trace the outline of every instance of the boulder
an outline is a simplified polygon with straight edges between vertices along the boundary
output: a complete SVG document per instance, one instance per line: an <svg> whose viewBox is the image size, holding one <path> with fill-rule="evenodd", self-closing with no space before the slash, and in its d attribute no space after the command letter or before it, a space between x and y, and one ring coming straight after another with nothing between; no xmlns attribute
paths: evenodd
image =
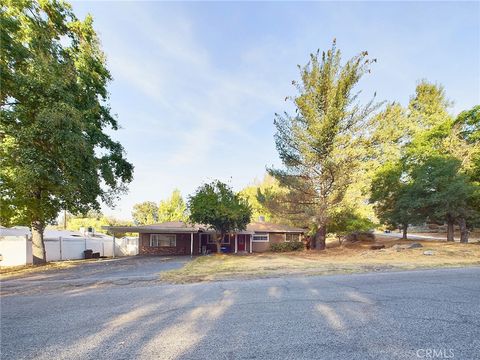
<svg viewBox="0 0 480 360"><path fill-rule="evenodd" d="M407 248L411 249L416 248L421 248L424 246L420 243L414 243L410 244Z"/></svg>
<svg viewBox="0 0 480 360"><path fill-rule="evenodd" d="M385 247L385 245L383 244L374 244L370 246L370 249L373 250L377 250L384 249Z"/></svg>
<svg viewBox="0 0 480 360"><path fill-rule="evenodd" d="M431 256L435 254L435 252L431 250L426 250L428 251L424 251L423 254L424 255Z"/></svg>

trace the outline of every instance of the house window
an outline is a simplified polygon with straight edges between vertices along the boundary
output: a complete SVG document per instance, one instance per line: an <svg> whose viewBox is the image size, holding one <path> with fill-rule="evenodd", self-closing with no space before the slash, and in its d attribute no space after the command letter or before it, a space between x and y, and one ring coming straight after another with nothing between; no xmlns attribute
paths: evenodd
<svg viewBox="0 0 480 360"><path fill-rule="evenodd" d="M176 247L176 235L174 234L151 234L150 237L150 247Z"/></svg>
<svg viewBox="0 0 480 360"><path fill-rule="evenodd" d="M267 233L255 233L252 238L252 241L255 242L269 242L269 234Z"/></svg>
<svg viewBox="0 0 480 360"><path fill-rule="evenodd" d="M229 244L232 242L230 241L233 235L229 234L225 234L224 238L222 240L222 244Z"/></svg>
<svg viewBox="0 0 480 360"><path fill-rule="evenodd" d="M288 242L296 242L300 241L300 234L290 233L286 233L285 236L285 241Z"/></svg>
<svg viewBox="0 0 480 360"><path fill-rule="evenodd" d="M235 235L232 235L226 234L222 240L222 244L231 244L231 238ZM216 235L213 236L209 234L207 234L208 238L207 239L207 244L216 244L216 243L215 239Z"/></svg>
<svg viewBox="0 0 480 360"><path fill-rule="evenodd" d="M207 244L215 244L215 239L210 235L212 234L205 234L204 236L208 237L207 238Z"/></svg>

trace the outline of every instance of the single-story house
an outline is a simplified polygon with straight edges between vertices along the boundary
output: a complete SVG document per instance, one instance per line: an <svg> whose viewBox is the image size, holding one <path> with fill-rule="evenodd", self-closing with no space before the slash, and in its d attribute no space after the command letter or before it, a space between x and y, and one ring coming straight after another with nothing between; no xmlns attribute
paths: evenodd
<svg viewBox="0 0 480 360"><path fill-rule="evenodd" d="M215 232L204 225L198 224L189 224L177 221L150 225L136 226L109 226L104 228L113 233L139 233L139 254L164 255L197 255L217 251L215 240ZM233 233L226 235L221 243L226 253L247 253L268 251L271 244L292 241L301 241L306 229L265 222L253 222L247 225L246 230Z"/></svg>

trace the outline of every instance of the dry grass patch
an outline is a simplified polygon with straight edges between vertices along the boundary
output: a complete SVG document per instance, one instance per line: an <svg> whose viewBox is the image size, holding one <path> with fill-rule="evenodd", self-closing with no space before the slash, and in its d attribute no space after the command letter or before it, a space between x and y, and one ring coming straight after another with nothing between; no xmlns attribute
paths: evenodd
<svg viewBox="0 0 480 360"><path fill-rule="evenodd" d="M413 241L403 241L390 238L381 238L376 241L385 244L386 248L379 250L369 250L370 243L366 243L342 246L332 243L324 252L308 251L289 253L271 253L253 254L244 256L228 255L216 255L199 257L187 264L182 269L161 273L161 279L168 282L181 283L233 279L239 279L280 276L301 274L310 275L392 270L480 265L480 245L451 243L428 241L415 241L421 243L424 247L397 251L392 245L410 245ZM433 251L434 255L423 255L428 250Z"/></svg>
<svg viewBox="0 0 480 360"><path fill-rule="evenodd" d="M5 280L23 276L24 275L36 273L42 273L60 269L64 269L73 267L85 262L85 260L72 260L68 261L50 262L44 265L28 265L18 266L0 267L0 279Z"/></svg>

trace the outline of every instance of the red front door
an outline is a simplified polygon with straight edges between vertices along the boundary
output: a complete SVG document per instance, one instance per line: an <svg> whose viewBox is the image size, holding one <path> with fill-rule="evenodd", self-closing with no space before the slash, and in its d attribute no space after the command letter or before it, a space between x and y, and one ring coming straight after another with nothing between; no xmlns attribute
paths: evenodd
<svg viewBox="0 0 480 360"><path fill-rule="evenodd" d="M238 251L245 251L245 236L238 236Z"/></svg>

